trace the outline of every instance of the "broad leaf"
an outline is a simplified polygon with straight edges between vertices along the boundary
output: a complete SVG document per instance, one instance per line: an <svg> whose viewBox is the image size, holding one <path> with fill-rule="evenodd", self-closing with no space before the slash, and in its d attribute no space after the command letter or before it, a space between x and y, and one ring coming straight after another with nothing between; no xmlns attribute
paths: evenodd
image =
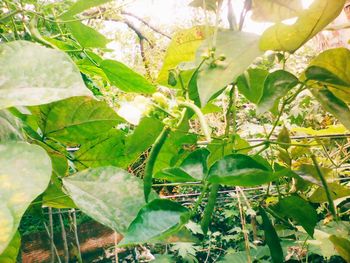
<svg viewBox="0 0 350 263"><path fill-rule="evenodd" d="M62 182L56 177L58 176L53 175L50 182L48 187L43 194L42 199L44 207L45 206L61 209L62 208L75 208L77 207L74 203L70 197L65 194L62 188Z"/></svg>
<svg viewBox="0 0 350 263"><path fill-rule="evenodd" d="M283 148L285 149L287 149L291 146L289 145L287 145L288 144L292 143L291 142L291 140L288 129L284 126L283 127L280 132L277 139L277 142L284 143L285 143L286 145L282 145L279 146Z"/></svg>
<svg viewBox="0 0 350 263"><path fill-rule="evenodd" d="M66 24L69 30L72 34L73 36L83 48L105 48L107 43L110 42L106 37L94 29L86 25L79 21L73 21L75 22L70 22Z"/></svg>
<svg viewBox="0 0 350 263"><path fill-rule="evenodd" d="M295 17L303 10L303 8L301 0L291 0L287 1L283 0L252 0L252 19L259 22L279 22L283 20Z"/></svg>
<svg viewBox="0 0 350 263"><path fill-rule="evenodd" d="M296 86L299 82L298 78L292 74L286 71L282 70L277 70L277 71L270 73L266 78L264 83L264 87L263 94L259 102L258 106L258 110L261 114L272 109L277 102L289 92L292 88Z"/></svg>
<svg viewBox="0 0 350 263"><path fill-rule="evenodd" d="M274 227L273 226L265 211L262 207L259 207L259 211L261 215L262 219L262 227L264 231L265 235L265 241L269 248L273 263L280 263L284 262L284 260L282 248L280 243L279 238Z"/></svg>
<svg viewBox="0 0 350 263"><path fill-rule="evenodd" d="M22 124L20 120L12 115L9 111L5 110L0 110L0 142L13 141L23 140L24 138L23 132L22 129Z"/></svg>
<svg viewBox="0 0 350 263"><path fill-rule="evenodd" d="M347 239L333 235L329 237L330 240L333 244L335 248L340 255L346 262L350 262L350 241Z"/></svg>
<svg viewBox="0 0 350 263"><path fill-rule="evenodd" d="M16 41L0 45L0 77L1 81L0 86L0 109L15 106L29 106L47 103L75 96L87 96L92 94L85 86L79 71L68 55L63 52L56 50L47 48L40 45L25 41ZM25 61L25 63L18 63L21 61Z"/></svg>
<svg viewBox="0 0 350 263"><path fill-rule="evenodd" d="M267 70L260 69L258 68L252 68L250 69L249 69L243 74L237 78L237 85L239 92L243 95L251 102L255 104L258 104L263 94L264 86L264 82L269 73Z"/></svg>
<svg viewBox="0 0 350 263"><path fill-rule="evenodd" d="M67 11L60 16L61 19L66 20L73 17L73 16L93 7L101 5L111 1L112 0L79 0L73 4L68 11Z"/></svg>
<svg viewBox="0 0 350 263"><path fill-rule="evenodd" d="M329 89L325 88L312 88L311 91L314 96L320 103L325 110L331 113L335 117L349 130L350 130L350 110L347 104L343 101L334 95Z"/></svg>
<svg viewBox="0 0 350 263"><path fill-rule="evenodd" d="M0 254L0 262L5 263L16 263L17 261L18 252L19 252L21 245L21 237L19 232L17 231L7 248L1 253Z"/></svg>
<svg viewBox="0 0 350 263"><path fill-rule="evenodd" d="M182 62L189 62L194 60L196 51L204 39L206 38L205 27L201 26L197 26L190 29L183 30L175 33L170 44L169 45L164 59L163 65L159 73L157 81L159 84L168 86L168 75L170 70L174 69ZM186 86L193 72L191 72L183 77ZM176 87L180 88L180 83L178 83Z"/></svg>
<svg viewBox="0 0 350 263"><path fill-rule="evenodd" d="M101 62L100 66L108 78L112 85L114 85L123 91L128 92L143 93L150 94L155 92L156 90L155 86L150 83L142 76L129 68L123 64L117 61L111 60L105 60Z"/></svg>
<svg viewBox="0 0 350 263"><path fill-rule="evenodd" d="M178 167L173 167L175 168L167 168L157 172L154 176L154 178L158 179L165 180L172 182L194 182L199 180L193 177L182 169Z"/></svg>
<svg viewBox="0 0 350 263"><path fill-rule="evenodd" d="M6 144L0 144L0 198L1 202L0 207L0 254L4 251L15 234L22 216L32 201L45 190L49 182L51 174L51 163L50 159L44 150L40 146L32 145L22 142L14 142Z"/></svg>
<svg viewBox="0 0 350 263"><path fill-rule="evenodd" d="M63 184L67 192L73 200L76 205L85 213L95 220L107 226L120 233L124 234L129 225L136 216L138 212L145 203L143 195L143 188L142 181L119 168L110 166L108 167L102 167L94 169L88 169L63 179Z"/></svg>
<svg viewBox="0 0 350 263"><path fill-rule="evenodd" d="M276 179L277 177L273 172L264 165L249 156L240 154L233 154L224 157L213 164L209 171L208 181L212 183L228 185L235 186L254 186L264 184L272 181Z"/></svg>
<svg viewBox="0 0 350 263"><path fill-rule="evenodd" d="M151 117L144 117L140 122L138 126L134 130L133 134L127 137L126 147L125 151L127 155L136 153L139 154L145 151L152 145L163 129L164 125L161 121L155 118Z"/></svg>
<svg viewBox="0 0 350 263"><path fill-rule="evenodd" d="M343 197L350 196L350 191L349 187L343 186L337 183L329 183L328 186L332 199L335 200ZM315 203L319 203L328 202L328 201L325 189L323 187L319 187L309 198L311 202Z"/></svg>
<svg viewBox="0 0 350 263"><path fill-rule="evenodd" d="M316 210L307 202L301 198L297 196L289 196L284 198L283 198L275 205L273 209L278 213L293 219L305 229L308 234L312 237L314 232L314 229L318 221L317 216Z"/></svg>
<svg viewBox="0 0 350 263"><path fill-rule="evenodd" d="M336 1L332 0L315 0L311 6L306 10L302 11L298 17L297 21L293 25L288 25L280 22L267 29L263 34L260 41L260 48L265 51L267 50L284 51L294 52L319 32L330 23L339 15L343 8L346 0L340 0Z"/></svg>
<svg viewBox="0 0 350 263"><path fill-rule="evenodd" d="M118 115L106 102L100 101L87 97L74 97L68 99L36 107L31 108L32 113L37 117L39 126L41 130L43 137L53 138L61 142L73 144L76 143L82 143L85 141L90 140L104 134L110 130L123 120Z"/></svg>
<svg viewBox="0 0 350 263"><path fill-rule="evenodd" d="M202 66L198 74L197 80L198 92L200 97L201 105L205 106L212 96L216 94L221 90L234 81L256 58L262 54L258 47L258 42L259 36L253 34L241 32L223 31L225 32L218 32L215 52L216 56L224 56L226 60L213 62L209 61ZM213 40L209 38L198 50L196 56L196 64L199 65L203 60L202 55L208 53L208 42Z"/></svg>
<svg viewBox="0 0 350 263"><path fill-rule="evenodd" d="M163 238L172 234L178 231L181 227L188 212L186 208L177 203L173 202L169 200L160 199L156 199L150 202L141 209L137 216L130 225L123 239L120 244L122 246L136 244L140 244L148 242L153 242L160 238Z"/></svg>

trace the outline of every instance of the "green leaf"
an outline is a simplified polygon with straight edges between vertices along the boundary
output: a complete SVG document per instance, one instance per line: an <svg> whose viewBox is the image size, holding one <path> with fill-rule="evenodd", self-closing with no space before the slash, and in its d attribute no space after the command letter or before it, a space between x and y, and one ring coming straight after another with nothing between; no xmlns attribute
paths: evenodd
<svg viewBox="0 0 350 263"><path fill-rule="evenodd" d="M0 110L0 142L13 141L17 141L25 139L23 133L22 129L22 125L21 121L10 113L9 111L5 110Z"/></svg>
<svg viewBox="0 0 350 263"><path fill-rule="evenodd" d="M216 11L217 7L217 0L205 0L206 9L212 11ZM190 2L189 6L199 8L203 8L203 0L192 0L194 1Z"/></svg>
<svg viewBox="0 0 350 263"><path fill-rule="evenodd" d="M0 109L15 106L32 106L51 102L75 96L89 96L93 94L85 87L79 71L68 55L63 52L56 50L47 48L37 44L25 41L17 41L0 44L0 79L2 80L0 84Z"/></svg>
<svg viewBox="0 0 350 263"><path fill-rule="evenodd" d="M21 237L19 232L17 231L11 241L7 247L0 255L0 262L5 263L16 263L17 261L17 257L21 244Z"/></svg>
<svg viewBox="0 0 350 263"><path fill-rule="evenodd" d="M237 79L237 85L239 92L243 95L251 102L255 104L258 104L263 94L264 86L264 82L269 73L267 70L265 70L257 68L249 68L244 74L240 75Z"/></svg>
<svg viewBox="0 0 350 263"><path fill-rule="evenodd" d="M123 91L128 92L143 93L150 94L155 92L156 90L155 86L150 83L142 76L129 68L123 64L117 61L111 60L105 60L101 62L100 66L108 78L112 85L114 85Z"/></svg>
<svg viewBox="0 0 350 263"><path fill-rule="evenodd" d="M251 18L256 21L261 22L279 22L283 20L295 17L303 10L302 2L299 0L292 0L288 1L282 0L253 0L252 5L252 14Z"/></svg>
<svg viewBox="0 0 350 263"><path fill-rule="evenodd" d="M212 183L228 185L233 186L255 186L267 183L272 181L277 178L275 174L264 165L249 156L240 154L233 154L224 157L213 164L209 171L208 181Z"/></svg>
<svg viewBox="0 0 350 263"><path fill-rule="evenodd" d="M333 244L335 248L340 255L346 262L350 262L350 241L347 239L333 235L329 237L330 240Z"/></svg>
<svg viewBox="0 0 350 263"><path fill-rule="evenodd" d="M264 87L263 94L259 102L258 107L258 112L263 113L272 109L277 102L289 92L292 88L296 86L299 82L298 78L292 74L286 71L282 70L277 70L277 71L270 73L266 78L264 83Z"/></svg>
<svg viewBox="0 0 350 263"><path fill-rule="evenodd" d="M204 63L199 71L197 79L198 92L199 94L202 107L206 105L213 95L217 94L221 90L234 81L255 59L262 54L258 47L258 42L259 36L250 33L225 31L223 32L218 32L215 52L216 56L225 56L225 61L220 61ZM210 39L201 45L196 54L196 64L199 65L203 60L202 55L208 53L208 42L213 40Z"/></svg>
<svg viewBox="0 0 350 263"><path fill-rule="evenodd" d="M163 65L159 73L158 77L157 82L162 85L168 86L168 75L170 70L174 69L182 62L192 62L195 58L196 51L202 42L206 38L205 27L203 26L196 26L190 29L182 30L177 32L173 35L172 40L168 47L165 57L163 61ZM181 75L184 80L185 87L187 84L190 79L192 72L191 72L185 76ZM179 81L175 87L180 88L181 87ZM209 30L212 32L212 29Z"/></svg>
<svg viewBox="0 0 350 263"><path fill-rule="evenodd" d="M334 49L330 49L323 52L313 59L305 72L305 76L307 80L307 84L310 86L319 88L325 85L329 88L332 93L340 99L348 103L350 102L350 77L348 73L350 70L350 50L343 48L336 48Z"/></svg>
<svg viewBox="0 0 350 263"><path fill-rule="evenodd" d="M350 130L350 110L347 104L343 101L334 95L329 89L325 88L312 88L311 91L314 96L326 111L330 112L336 118L349 130Z"/></svg>
<svg viewBox="0 0 350 263"><path fill-rule="evenodd" d="M343 8L346 0L341 0L337 1L331 0L315 0L309 8L301 12L296 22L292 25L288 25L280 22L267 29L263 34L260 40L260 48L265 51L267 50L284 51L293 52L300 48L304 44L313 37L336 18L339 15Z"/></svg>
<svg viewBox="0 0 350 263"><path fill-rule="evenodd" d="M284 198L283 198L275 205L273 209L278 213L293 219L304 228L307 233L312 237L314 233L314 229L318 221L317 216L316 210L307 202L303 199L297 196L289 196Z"/></svg>
<svg viewBox="0 0 350 263"><path fill-rule="evenodd" d="M151 117L145 117L141 119L139 124L135 129L132 135L127 138L126 146L125 150L126 154L132 154L136 153L139 154L145 151L152 145L163 129L164 125L161 121L155 118Z"/></svg>
<svg viewBox="0 0 350 263"><path fill-rule="evenodd" d="M79 144L93 139L104 134L113 128L113 127L122 122L122 120L112 108L105 102L96 100L89 97L73 97L68 99L48 104L30 108L31 112L36 116L43 137L52 138L61 142L73 144Z"/></svg>
<svg viewBox="0 0 350 263"><path fill-rule="evenodd" d="M265 235L265 241L269 248L273 263L283 263L284 261L283 251L280 243L279 238L273 225L272 224L265 211L262 207L259 207L259 211L262 218L262 227L264 231Z"/></svg>
<svg viewBox="0 0 350 263"><path fill-rule="evenodd" d="M82 211L95 220L103 224L120 233L124 234L128 226L136 216L138 212L145 203L143 195L143 185L141 180L131 175L120 168L110 166L108 167L102 167L94 169L88 169L63 179L63 184L67 192L76 204Z"/></svg>
<svg viewBox="0 0 350 263"><path fill-rule="evenodd" d="M332 199L335 200L343 197L350 196L350 190L348 187L340 185L341 184L335 183L329 183L328 186ZM310 197L309 200L314 203L319 203L328 202L328 201L325 189L323 187L319 187Z"/></svg>
<svg viewBox="0 0 350 263"><path fill-rule="evenodd" d="M72 34L73 36L83 48L105 48L107 44L111 40L106 39L106 37L94 29L86 25L79 21L75 21L73 22L66 23L66 24L69 30Z"/></svg>
<svg viewBox="0 0 350 263"><path fill-rule="evenodd" d="M154 178L162 180L166 180L172 182L194 182L199 180L193 177L182 169L177 167L174 168L167 168L157 172L154 176Z"/></svg>
<svg viewBox="0 0 350 263"><path fill-rule="evenodd" d="M169 255L154 255L156 256L155 260L151 261L154 263L172 263L176 262L174 258Z"/></svg>
<svg viewBox="0 0 350 263"><path fill-rule="evenodd" d="M60 16L61 19L66 20L73 17L73 16L93 7L101 5L111 1L112 0L79 0L73 4L69 9L69 10L64 13Z"/></svg>
<svg viewBox="0 0 350 263"><path fill-rule="evenodd" d="M49 182L51 174L51 163L50 159L44 150L40 146L32 145L22 142L11 142L13 143L0 144L0 198L1 202L0 207L0 254L4 251L15 234L22 216L32 201L45 190Z"/></svg>
<svg viewBox="0 0 350 263"><path fill-rule="evenodd" d="M183 224L184 217L186 217L188 210L184 207L177 203L173 202L169 200L161 199L155 199L143 207L140 211L137 216L130 225L127 232L124 237L120 244L122 246L136 244L148 243L153 242L160 238L163 238L179 230Z"/></svg>
<svg viewBox="0 0 350 263"><path fill-rule="evenodd" d="M292 143L291 142L291 141L288 129L284 126L283 127L278 136L277 141L278 142L288 144ZM287 150L290 146L291 145L281 145L279 146Z"/></svg>
<svg viewBox="0 0 350 263"><path fill-rule="evenodd" d="M65 194L62 188L62 182L56 177L58 176L53 175L50 182L48 187L43 194L42 199L44 207L45 206L61 209L62 208L77 208L77 207L74 203L70 197Z"/></svg>

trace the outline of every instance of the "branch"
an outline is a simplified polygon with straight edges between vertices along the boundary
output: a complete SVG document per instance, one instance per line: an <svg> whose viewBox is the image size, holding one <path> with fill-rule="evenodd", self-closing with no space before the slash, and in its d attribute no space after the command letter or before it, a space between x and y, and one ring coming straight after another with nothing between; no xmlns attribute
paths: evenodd
<svg viewBox="0 0 350 263"><path fill-rule="evenodd" d="M146 21L144 19L137 16L131 13L124 11L122 11L121 14L125 15L130 16L138 20L155 32L164 36L164 37L168 37L166 38L171 39L171 37L165 33L163 32L151 25Z"/></svg>

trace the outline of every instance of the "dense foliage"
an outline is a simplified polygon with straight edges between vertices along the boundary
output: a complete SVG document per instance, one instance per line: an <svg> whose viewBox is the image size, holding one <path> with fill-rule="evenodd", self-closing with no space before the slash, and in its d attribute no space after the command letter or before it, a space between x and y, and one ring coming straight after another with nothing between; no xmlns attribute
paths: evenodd
<svg viewBox="0 0 350 263"><path fill-rule="evenodd" d="M349 162L347 132L350 128L350 49L332 48L307 59L304 68L295 70L287 63L298 55L306 58L307 42L320 32L337 17L344 8L345 0L315 0L308 9L303 9L300 1L246 0L241 17L236 19L233 12L229 12L230 29L219 27L224 0L192 1L190 5L204 12L208 23L176 32L172 37L156 81L152 77L151 67L144 54L144 36L139 33L141 53L145 67L145 77L121 62L103 57L109 40L84 20L122 20L118 14L108 17L109 0L54 1L50 3L29 0L17 1L3 0L0 19L0 262L15 262L20 245L19 227L23 216L33 212L37 206L61 209L71 208L78 209L94 220L124 235L117 247L128 248L146 245L163 254L155 259L159 262L203 262L219 260L223 262L320 262L331 259L335 262L350 262L349 188L348 169L343 167ZM248 10L256 21L273 23L261 36L241 31ZM184 192L195 191L195 196L188 205L164 194L160 187L165 191ZM131 116L131 108L126 108L119 102L126 99L137 105L142 113L141 118ZM261 124L268 124L262 132L246 132L253 119ZM298 17L293 25L281 22L291 17ZM216 18L214 26L209 21L208 16ZM211 124L213 116L221 128ZM295 108L300 108L299 115L291 114ZM142 166L141 172L134 172L135 166ZM308 136L290 136L299 132ZM220 199L220 193L231 194ZM313 107L321 117L313 113Z"/></svg>

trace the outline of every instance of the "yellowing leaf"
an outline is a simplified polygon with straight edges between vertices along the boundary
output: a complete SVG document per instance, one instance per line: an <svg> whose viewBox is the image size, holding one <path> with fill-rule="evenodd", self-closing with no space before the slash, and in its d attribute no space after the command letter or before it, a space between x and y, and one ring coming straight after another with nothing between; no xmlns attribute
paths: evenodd
<svg viewBox="0 0 350 263"><path fill-rule="evenodd" d="M325 129L315 130L311 128L299 127L297 127L291 128L291 132L293 132L305 134L315 136L329 135L338 134L345 134L348 132L346 128L342 125L332 125Z"/></svg>

